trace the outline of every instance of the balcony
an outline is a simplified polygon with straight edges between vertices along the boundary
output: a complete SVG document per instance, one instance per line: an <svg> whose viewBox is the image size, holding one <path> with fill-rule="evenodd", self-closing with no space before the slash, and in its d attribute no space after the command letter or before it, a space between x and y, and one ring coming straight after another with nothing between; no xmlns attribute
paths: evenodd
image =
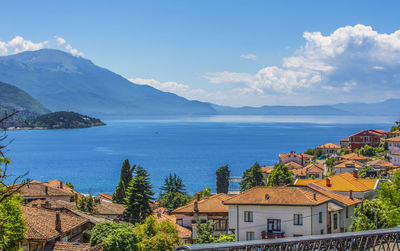
<svg viewBox="0 0 400 251"><path fill-rule="evenodd" d="M261 234L261 238L264 239L274 239L283 238L285 237L285 233L281 231L269 231L271 232L262 231Z"/></svg>

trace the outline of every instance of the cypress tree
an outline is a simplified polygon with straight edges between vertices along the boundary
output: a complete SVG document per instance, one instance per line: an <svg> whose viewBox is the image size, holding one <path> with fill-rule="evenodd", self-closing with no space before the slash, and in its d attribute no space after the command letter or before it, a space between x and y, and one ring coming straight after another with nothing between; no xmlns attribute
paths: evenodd
<svg viewBox="0 0 400 251"><path fill-rule="evenodd" d="M223 193L228 194L229 184L230 171L228 165L226 165L221 167L216 171L216 187L217 193Z"/></svg>
<svg viewBox="0 0 400 251"><path fill-rule="evenodd" d="M132 179L133 174L131 173L135 170L135 165L131 166L128 159L126 159L123 163L121 169L120 180L113 195L113 201L116 203L120 203L120 204L124 203L125 198L127 189Z"/></svg>
<svg viewBox="0 0 400 251"><path fill-rule="evenodd" d="M135 177L131 181L129 186L127 190L127 195L125 199L126 208L124 212L124 218L128 221L132 223L142 223L146 218L152 214L152 210L150 204L150 202L153 198L152 186L150 182L149 176L146 170L140 166L138 166L135 172Z"/></svg>

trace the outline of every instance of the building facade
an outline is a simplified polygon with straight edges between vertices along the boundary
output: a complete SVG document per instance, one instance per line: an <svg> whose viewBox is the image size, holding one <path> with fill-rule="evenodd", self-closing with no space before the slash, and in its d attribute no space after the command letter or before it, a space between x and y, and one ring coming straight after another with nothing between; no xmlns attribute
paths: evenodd
<svg viewBox="0 0 400 251"><path fill-rule="evenodd" d="M389 133L389 132L377 129L372 129L370 130L362 131L352 135L349 138L349 147L351 150L358 149L362 148L363 146L368 145L374 147L378 147L381 145L383 140L388 137Z"/></svg>

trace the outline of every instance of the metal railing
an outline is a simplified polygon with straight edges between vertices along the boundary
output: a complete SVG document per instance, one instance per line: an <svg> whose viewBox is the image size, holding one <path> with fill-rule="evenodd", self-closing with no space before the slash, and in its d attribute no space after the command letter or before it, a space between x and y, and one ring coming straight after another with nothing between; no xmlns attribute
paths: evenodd
<svg viewBox="0 0 400 251"><path fill-rule="evenodd" d="M341 233L335 234L316 235L300 237L295 237L270 240L223 243L203 244L188 245L178 246L175 251L198 250L227 251L260 251L297 250L301 251L312 250L334 251L351 250L388 250L392 251L396 250L400 250L400 227L395 228L366 231Z"/></svg>

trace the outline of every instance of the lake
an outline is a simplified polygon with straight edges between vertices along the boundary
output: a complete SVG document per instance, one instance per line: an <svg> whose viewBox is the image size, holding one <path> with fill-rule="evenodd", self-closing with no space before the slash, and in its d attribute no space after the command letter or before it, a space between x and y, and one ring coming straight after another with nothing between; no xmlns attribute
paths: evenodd
<svg viewBox="0 0 400 251"><path fill-rule="evenodd" d="M57 179L74 184L77 191L87 194L90 190L95 194L101 192L112 193L119 180L121 164L127 157L131 163L143 166L149 172L155 193L158 193L164 178L170 173L175 173L182 177L188 192L193 193L209 186L215 192L215 170L228 163L232 176L241 176L243 172L257 161L262 165L272 165L277 162L279 153L285 153L292 151L302 152L309 148L329 142L339 143L341 139L362 130L375 128L389 130L396 118L381 117L319 116L255 116L247 117L225 116L162 120L106 121L107 126L84 129L56 130L31 130L6 132L14 141L9 145L7 155L13 160L9 170L14 174L22 174L29 171L29 178L42 181Z"/></svg>

